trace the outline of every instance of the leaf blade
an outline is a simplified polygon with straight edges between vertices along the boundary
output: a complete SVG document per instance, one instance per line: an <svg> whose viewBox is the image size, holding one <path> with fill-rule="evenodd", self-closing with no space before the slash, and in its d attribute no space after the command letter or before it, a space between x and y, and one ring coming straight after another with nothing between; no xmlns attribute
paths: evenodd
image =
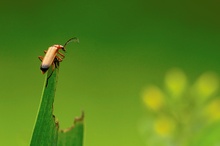
<svg viewBox="0 0 220 146"><path fill-rule="evenodd" d="M35 126L30 145L32 146L47 145L56 145L58 137L58 124L59 123L55 122L55 117L53 114L53 104L55 96L56 87L58 75L59 67L59 63L58 61L56 67L52 72L52 68L49 69L47 73L44 86L41 100L41 104L39 110Z"/></svg>
<svg viewBox="0 0 220 146"><path fill-rule="evenodd" d="M81 146L83 145L83 141L84 123L83 125L84 114L79 118L75 118L73 126L66 130L60 130L59 132L59 125L58 121L56 121L55 117L53 114L53 106L55 95L56 87L58 76L59 66L59 62L56 62L56 66L52 72L52 66L48 71L45 80L43 91L41 99L41 103L39 109L37 118L32 137L30 144L30 146L52 146L50 145L57 146Z"/></svg>
<svg viewBox="0 0 220 146"><path fill-rule="evenodd" d="M84 115L82 112L82 116L79 118L75 118L73 126L67 129L59 131L58 136L58 146L82 146L83 144L83 137L84 125L83 123Z"/></svg>

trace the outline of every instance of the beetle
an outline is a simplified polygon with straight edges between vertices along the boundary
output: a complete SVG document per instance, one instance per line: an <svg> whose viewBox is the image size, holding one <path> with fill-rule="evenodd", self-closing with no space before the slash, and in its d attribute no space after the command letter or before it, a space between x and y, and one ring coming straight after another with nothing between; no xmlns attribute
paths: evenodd
<svg viewBox="0 0 220 146"><path fill-rule="evenodd" d="M45 55L44 57L40 56L38 57L42 62L40 68L41 72L42 70L42 74L43 74L49 69L52 64L54 69L55 65L55 61L61 62L64 58L65 57L61 52L60 54L59 50L64 50L62 51L66 52L66 49L65 48L68 43L73 41L75 42L79 42L78 38L74 37L66 41L66 42L63 46L61 45L54 45L48 48L49 49L44 51Z"/></svg>

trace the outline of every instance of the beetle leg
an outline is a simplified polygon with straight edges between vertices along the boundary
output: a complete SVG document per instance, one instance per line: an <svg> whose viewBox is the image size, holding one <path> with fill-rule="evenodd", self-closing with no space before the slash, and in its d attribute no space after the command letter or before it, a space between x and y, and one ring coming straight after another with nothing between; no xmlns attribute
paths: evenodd
<svg viewBox="0 0 220 146"><path fill-rule="evenodd" d="M57 52L61 57L62 55L62 59L66 57L62 54L63 53Z"/></svg>
<svg viewBox="0 0 220 146"><path fill-rule="evenodd" d="M59 61L57 57L56 56L52 65L55 65L52 67L57 68L59 66L59 62L61 62L62 60L61 58L61 61Z"/></svg>
<svg viewBox="0 0 220 146"><path fill-rule="evenodd" d="M47 52L47 50L44 50L45 55Z"/></svg>
<svg viewBox="0 0 220 146"><path fill-rule="evenodd" d="M60 62L62 62L62 59L58 56L56 56L56 59Z"/></svg>
<svg viewBox="0 0 220 146"><path fill-rule="evenodd" d="M39 60L42 61L43 59L43 57L42 56L38 56Z"/></svg>
<svg viewBox="0 0 220 146"><path fill-rule="evenodd" d="M52 66L52 70L56 69L55 68L55 63L53 61Z"/></svg>

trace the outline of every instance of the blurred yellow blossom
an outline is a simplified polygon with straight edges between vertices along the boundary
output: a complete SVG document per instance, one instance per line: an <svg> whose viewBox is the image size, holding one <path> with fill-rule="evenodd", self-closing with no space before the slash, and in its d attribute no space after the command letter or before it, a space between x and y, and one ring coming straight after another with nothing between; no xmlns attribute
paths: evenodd
<svg viewBox="0 0 220 146"><path fill-rule="evenodd" d="M200 136L201 133L206 133L206 129L210 127L216 121L220 122L220 98L213 99L219 88L219 79L216 73L210 72L203 73L196 81L192 86L188 84L186 75L179 69L175 68L168 71L164 78L166 91L156 86L150 86L143 91L142 98L144 103L148 108L148 114L146 118L145 125L146 123L145 130L147 138L147 145L160 146L168 146L175 145L184 146L189 145ZM212 133L212 129L210 129L208 134L216 134ZM216 141L216 145L217 143L220 141Z"/></svg>
<svg viewBox="0 0 220 146"><path fill-rule="evenodd" d="M149 87L144 91L143 96L143 100L146 106L153 110L157 111L163 106L164 102L164 96L162 92L158 87L154 86L151 86Z"/></svg>
<svg viewBox="0 0 220 146"><path fill-rule="evenodd" d="M216 99L212 101L207 105L207 107L205 109L206 118L207 116L209 121L210 120L212 122L219 120L220 120L220 99Z"/></svg>
<svg viewBox="0 0 220 146"><path fill-rule="evenodd" d="M187 78L185 74L180 69L174 68L176 69L173 69L167 72L166 76L165 77L165 84L168 90L174 98L175 97L179 97L183 92L186 87L187 83Z"/></svg>
<svg viewBox="0 0 220 146"><path fill-rule="evenodd" d="M219 86L219 82L218 78L216 74L212 72L209 72L202 74L199 78L195 84L194 89L197 95L197 96L202 97L208 97L215 93L218 90Z"/></svg>
<svg viewBox="0 0 220 146"><path fill-rule="evenodd" d="M170 136L172 133L175 127L175 122L173 120L168 117L162 117L158 118L155 122L154 126L155 132L159 135L164 137L166 136Z"/></svg>

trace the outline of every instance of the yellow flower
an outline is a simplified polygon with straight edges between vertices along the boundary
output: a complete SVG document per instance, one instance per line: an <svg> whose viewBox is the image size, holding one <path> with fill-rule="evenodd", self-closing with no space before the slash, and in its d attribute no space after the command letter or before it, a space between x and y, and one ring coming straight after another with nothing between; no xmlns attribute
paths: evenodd
<svg viewBox="0 0 220 146"><path fill-rule="evenodd" d="M143 98L143 100L146 106L151 109L157 111L163 106L164 102L164 96L162 92L159 88L155 86L152 86L148 88L144 91Z"/></svg>
<svg viewBox="0 0 220 146"><path fill-rule="evenodd" d="M197 96L201 97L206 98L212 95L218 90L219 86L219 81L217 75L211 72L207 72L207 73L202 74L197 81L194 87L195 89L195 93L196 91Z"/></svg>
<svg viewBox="0 0 220 146"><path fill-rule="evenodd" d="M220 120L220 99L216 99L214 100L210 103L209 103L205 109L205 114L211 122L213 122L219 120Z"/></svg>
<svg viewBox="0 0 220 146"><path fill-rule="evenodd" d="M175 122L171 119L167 117L161 117L155 121L154 126L155 132L159 135L164 137L172 135L173 130L174 132L175 126Z"/></svg>
<svg viewBox="0 0 220 146"><path fill-rule="evenodd" d="M165 84L168 90L172 95L174 97L179 97L183 92L186 87L187 83L187 78L185 74L179 69L173 69L171 70L166 74L165 79Z"/></svg>

